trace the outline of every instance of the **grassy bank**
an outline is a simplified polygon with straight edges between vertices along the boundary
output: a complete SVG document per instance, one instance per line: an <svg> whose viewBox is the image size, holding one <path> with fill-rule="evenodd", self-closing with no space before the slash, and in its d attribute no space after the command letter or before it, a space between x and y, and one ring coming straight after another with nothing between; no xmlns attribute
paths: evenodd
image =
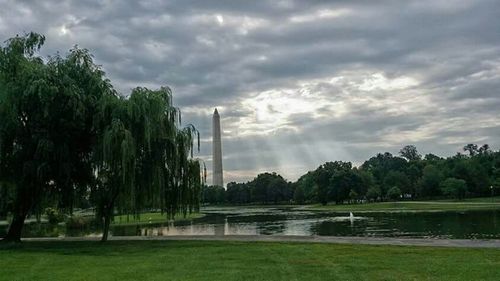
<svg viewBox="0 0 500 281"><path fill-rule="evenodd" d="M489 201L485 198L474 199L461 201L410 201L386 202L359 204L345 204L341 205L329 204L325 206L319 205L313 205L308 208L316 210L338 211L345 212L371 212L420 211L456 211L479 210L483 210L500 209L500 202L495 198Z"/></svg>
<svg viewBox="0 0 500 281"><path fill-rule="evenodd" d="M129 216L125 215L115 216L113 224L116 225L129 225L140 224L159 223L163 223L168 222L166 214L156 213L145 213L141 214L139 218L135 218L131 215ZM179 221L190 220L203 217L205 215L201 213L192 213L185 216L185 217L181 214L175 215L175 221L177 222Z"/></svg>
<svg viewBox="0 0 500 281"><path fill-rule="evenodd" d="M469 198L462 200L443 200L441 201L456 202L475 202L494 203L500 203L500 196L496 196L494 197L485 197Z"/></svg>
<svg viewBox="0 0 500 281"><path fill-rule="evenodd" d="M97 242L25 242L19 246L0 245L0 280L202 280L395 280L497 280L500 273L500 252L496 249L476 249L354 245L250 242L158 241L111 241L104 244Z"/></svg>

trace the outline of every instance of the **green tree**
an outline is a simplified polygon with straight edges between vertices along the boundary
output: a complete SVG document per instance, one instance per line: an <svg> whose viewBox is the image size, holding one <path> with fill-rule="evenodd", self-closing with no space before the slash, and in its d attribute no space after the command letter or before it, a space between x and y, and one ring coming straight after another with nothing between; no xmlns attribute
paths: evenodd
<svg viewBox="0 0 500 281"><path fill-rule="evenodd" d="M94 137L93 127L93 115L97 106L96 102L103 93L111 89L109 81L104 78L104 73L92 61L91 55L85 50L75 48L71 50L67 57L63 58L58 55L45 59L36 55L45 40L43 36L33 33L22 36L17 36L7 41L0 49L0 182L13 186L11 210L13 217L5 241L19 241L25 218L31 214L40 214L43 210L43 202L52 201L59 209L71 211L76 193L87 188L93 177L90 159Z"/></svg>
<svg viewBox="0 0 500 281"><path fill-rule="evenodd" d="M122 208L127 208L121 204L129 205L128 202L134 202L134 198L127 198L134 193L134 186L136 159L134 145L134 140L131 133L119 119L113 119L111 125L107 128L102 137L102 140L98 143L95 160L98 177L98 183L93 190L97 205L97 217L103 219L103 233L102 240L106 242L108 235L110 222L114 215L115 207Z"/></svg>
<svg viewBox="0 0 500 281"><path fill-rule="evenodd" d="M424 167L422 176L419 187L419 194L422 196L432 196L439 195L440 191L439 186L441 182L443 177L441 173L437 167L433 165L428 165Z"/></svg>
<svg viewBox="0 0 500 281"><path fill-rule="evenodd" d="M221 204L225 202L226 200L226 193L224 188L220 186L203 186L202 189L201 202L205 204Z"/></svg>
<svg viewBox="0 0 500 281"><path fill-rule="evenodd" d="M482 155L490 153L490 148L488 144L483 144L480 148L479 146L478 153Z"/></svg>
<svg viewBox="0 0 500 281"><path fill-rule="evenodd" d="M299 187L296 187L294 192L294 196L293 198L295 203L300 204L304 204L305 202L305 195L304 188L301 186L297 186Z"/></svg>
<svg viewBox="0 0 500 281"><path fill-rule="evenodd" d="M357 192L353 189L349 192L349 197L351 200L355 202L357 200L359 196Z"/></svg>
<svg viewBox="0 0 500 281"><path fill-rule="evenodd" d="M405 158L409 161L416 161L421 159L421 155L418 153L417 148L413 145L407 145L400 150L400 155Z"/></svg>
<svg viewBox="0 0 500 281"><path fill-rule="evenodd" d="M242 183L231 182L227 184L226 194L226 198L229 203L236 204L242 204L249 203L251 198L250 197L250 188L248 184Z"/></svg>
<svg viewBox="0 0 500 281"><path fill-rule="evenodd" d="M250 182L248 184L251 188L252 200L253 202L270 203L270 202L277 203L281 201L287 201L292 199L293 193L290 186L282 176L278 174L273 172L274 173L264 173L260 174Z"/></svg>
<svg viewBox="0 0 500 281"><path fill-rule="evenodd" d="M169 219L179 213L185 214L198 209L201 189L201 175L200 164L192 158L194 138L198 135L196 129L190 125L182 129L178 128L180 124L180 112L173 106L170 89L164 87L155 91L144 88L135 88L128 100L113 94L104 96L100 103L101 107L96 120L100 132L94 153L94 168L98 176L97 184L92 192L97 204L97 216L103 220L103 241L107 240L110 222L115 212L138 215L144 208L159 208Z"/></svg>
<svg viewBox="0 0 500 281"><path fill-rule="evenodd" d="M400 199L401 195L401 191L397 186L393 186L393 187L389 189L387 193L387 197L393 200L396 200Z"/></svg>
<svg viewBox="0 0 500 281"><path fill-rule="evenodd" d="M410 193L412 198L416 196L416 192L419 179L421 178L422 172L422 167L423 161L419 162L414 162L406 169L405 174L407 175L409 182L409 190L405 190L404 192L406 193Z"/></svg>
<svg viewBox="0 0 500 281"><path fill-rule="evenodd" d="M333 200L337 203L342 203L344 199L348 199L352 173L351 174L352 164L349 162L336 161L334 162L327 162L316 169L312 174L316 188L316 200L325 206L329 200Z"/></svg>
<svg viewBox="0 0 500 281"><path fill-rule="evenodd" d="M352 171L352 164L349 162L336 161L334 162L329 162L325 164L327 168L331 175L330 179L329 200L334 200L337 204L341 204L345 200L349 199L349 193L351 188L354 184L356 180L356 175Z"/></svg>
<svg viewBox="0 0 500 281"><path fill-rule="evenodd" d="M353 177L352 190L353 190L361 197L362 197L367 194L368 189L374 186L375 186L375 180L371 172L361 169L355 168L351 171L353 172Z"/></svg>
<svg viewBox="0 0 500 281"><path fill-rule="evenodd" d="M0 50L0 134L0 175L1 191L10 194L12 203L0 203L14 214L5 240L19 241L25 218L31 214L40 214L45 204L56 205L58 209L70 212L75 201L81 197L86 197L90 188L92 200L96 205L98 218L103 220L104 231L103 240L107 238L109 224L114 212L138 214L144 207L159 208L169 216L179 213L185 214L198 208L199 194L201 187L201 169L198 161L192 159L193 145L197 132L193 125L180 129L180 114L173 104L170 90L166 87L156 91L140 88L134 90L128 100L118 96L100 68L93 63L92 57L87 50L74 48L64 59L58 55L45 59L38 57L37 52L44 42L44 37L34 33L10 39Z"/></svg>
<svg viewBox="0 0 500 281"><path fill-rule="evenodd" d="M294 184L295 184L295 191L300 190L300 192L303 192L304 197L304 201L315 202L316 198L315 193L315 186L314 173L313 171L309 171L304 175L299 178Z"/></svg>
<svg viewBox="0 0 500 281"><path fill-rule="evenodd" d="M362 164L361 168L366 171L370 172L373 176L377 185L383 186L383 183L386 176L390 171L397 171L404 172L409 164L404 158L398 157L394 157L391 153L388 152L384 153L380 153L366 161ZM382 190L384 196L386 190Z"/></svg>
<svg viewBox="0 0 500 281"><path fill-rule="evenodd" d="M466 183L469 192L477 196L484 195L488 195L490 183L488 170L491 170L490 164L487 162L482 164L477 157L481 157L479 155L478 156L464 159L457 159L454 166L451 176L459 179L463 179Z"/></svg>
<svg viewBox="0 0 500 281"><path fill-rule="evenodd" d="M455 198L458 199L463 199L467 190L467 186L465 181L461 179L451 178L447 178L447 179L442 182L441 181L440 187L444 195L450 196Z"/></svg>
<svg viewBox="0 0 500 281"><path fill-rule="evenodd" d="M372 200L376 200L381 197L381 192L380 188L379 188L375 186L371 186L367 191L366 195L367 199Z"/></svg>
<svg viewBox="0 0 500 281"><path fill-rule="evenodd" d="M463 150L469 153L469 156L475 156L478 152L478 146L475 144L468 144L463 147Z"/></svg>
<svg viewBox="0 0 500 281"><path fill-rule="evenodd" d="M384 188L386 191L387 196L390 197L388 191L394 187L399 188L397 189L401 192L399 193L403 192L406 194L410 194L412 191L409 180L405 173L397 171L390 171L386 176L384 180Z"/></svg>
<svg viewBox="0 0 500 281"><path fill-rule="evenodd" d="M317 202L319 202L323 205L327 204L329 200L330 180L331 175L324 166L320 166L315 172L314 180L315 182L315 190L316 198Z"/></svg>

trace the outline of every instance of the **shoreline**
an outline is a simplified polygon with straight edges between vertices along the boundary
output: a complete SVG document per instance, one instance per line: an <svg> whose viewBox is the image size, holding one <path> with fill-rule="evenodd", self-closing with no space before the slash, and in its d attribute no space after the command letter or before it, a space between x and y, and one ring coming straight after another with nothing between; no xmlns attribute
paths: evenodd
<svg viewBox="0 0 500 281"><path fill-rule="evenodd" d="M174 235L170 236L113 236L109 237L109 241L222 241L245 242L282 242L305 243L346 244L377 245L410 246L443 247L468 248L495 248L500 249L500 239L446 239L424 238L404 238L380 237L318 236L309 236L249 235L226 235L222 236L212 235ZM99 241L101 237L58 237L54 238L23 238L22 241L51 242L61 242L66 241L70 242L87 241Z"/></svg>

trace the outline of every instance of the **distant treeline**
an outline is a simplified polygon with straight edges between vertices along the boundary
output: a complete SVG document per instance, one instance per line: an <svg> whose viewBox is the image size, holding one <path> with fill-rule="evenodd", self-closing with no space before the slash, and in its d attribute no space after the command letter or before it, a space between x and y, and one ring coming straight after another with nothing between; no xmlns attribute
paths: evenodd
<svg viewBox="0 0 500 281"><path fill-rule="evenodd" d="M400 150L400 156L395 156L388 152L380 153L366 161L359 167L354 167L351 162L334 161L323 164L314 171L310 171L303 175L295 182L288 182L281 176L275 173L266 173L260 174L254 179L246 183L229 182L226 189L216 186L205 186L202 190L202 203L209 204L238 204L317 203L326 204L331 201L338 204L349 203L358 203L370 201L403 200L449 198L462 199L468 197L490 196L494 194L500 193L500 151L492 151L487 144L480 146L473 144L469 144L463 147L465 154L459 152L454 156L446 158L439 157L433 154L428 154L423 157L419 154L416 147L412 145L406 146Z"/></svg>

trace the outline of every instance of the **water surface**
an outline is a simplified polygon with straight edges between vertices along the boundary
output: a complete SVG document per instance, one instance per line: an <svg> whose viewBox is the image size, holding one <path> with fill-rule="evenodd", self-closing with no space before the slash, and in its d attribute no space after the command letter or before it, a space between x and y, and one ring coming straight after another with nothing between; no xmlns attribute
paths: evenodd
<svg viewBox="0 0 500 281"><path fill-rule="evenodd" d="M113 236L155 236L178 235L295 235L348 236L392 237L433 238L472 239L500 239L500 210L490 210L455 212L402 212L380 213L353 213L354 217L350 217L348 212L318 212L299 207L266 207L262 208L254 207L223 207L219 208L205 208L201 211L206 214L204 217L190 221L159 224L123 226L111 226ZM99 229L93 227L77 230L68 230L63 226L51 226L47 224L30 224L25 227L24 237L63 236L85 236L100 235ZM6 230L0 226L0 234Z"/></svg>

